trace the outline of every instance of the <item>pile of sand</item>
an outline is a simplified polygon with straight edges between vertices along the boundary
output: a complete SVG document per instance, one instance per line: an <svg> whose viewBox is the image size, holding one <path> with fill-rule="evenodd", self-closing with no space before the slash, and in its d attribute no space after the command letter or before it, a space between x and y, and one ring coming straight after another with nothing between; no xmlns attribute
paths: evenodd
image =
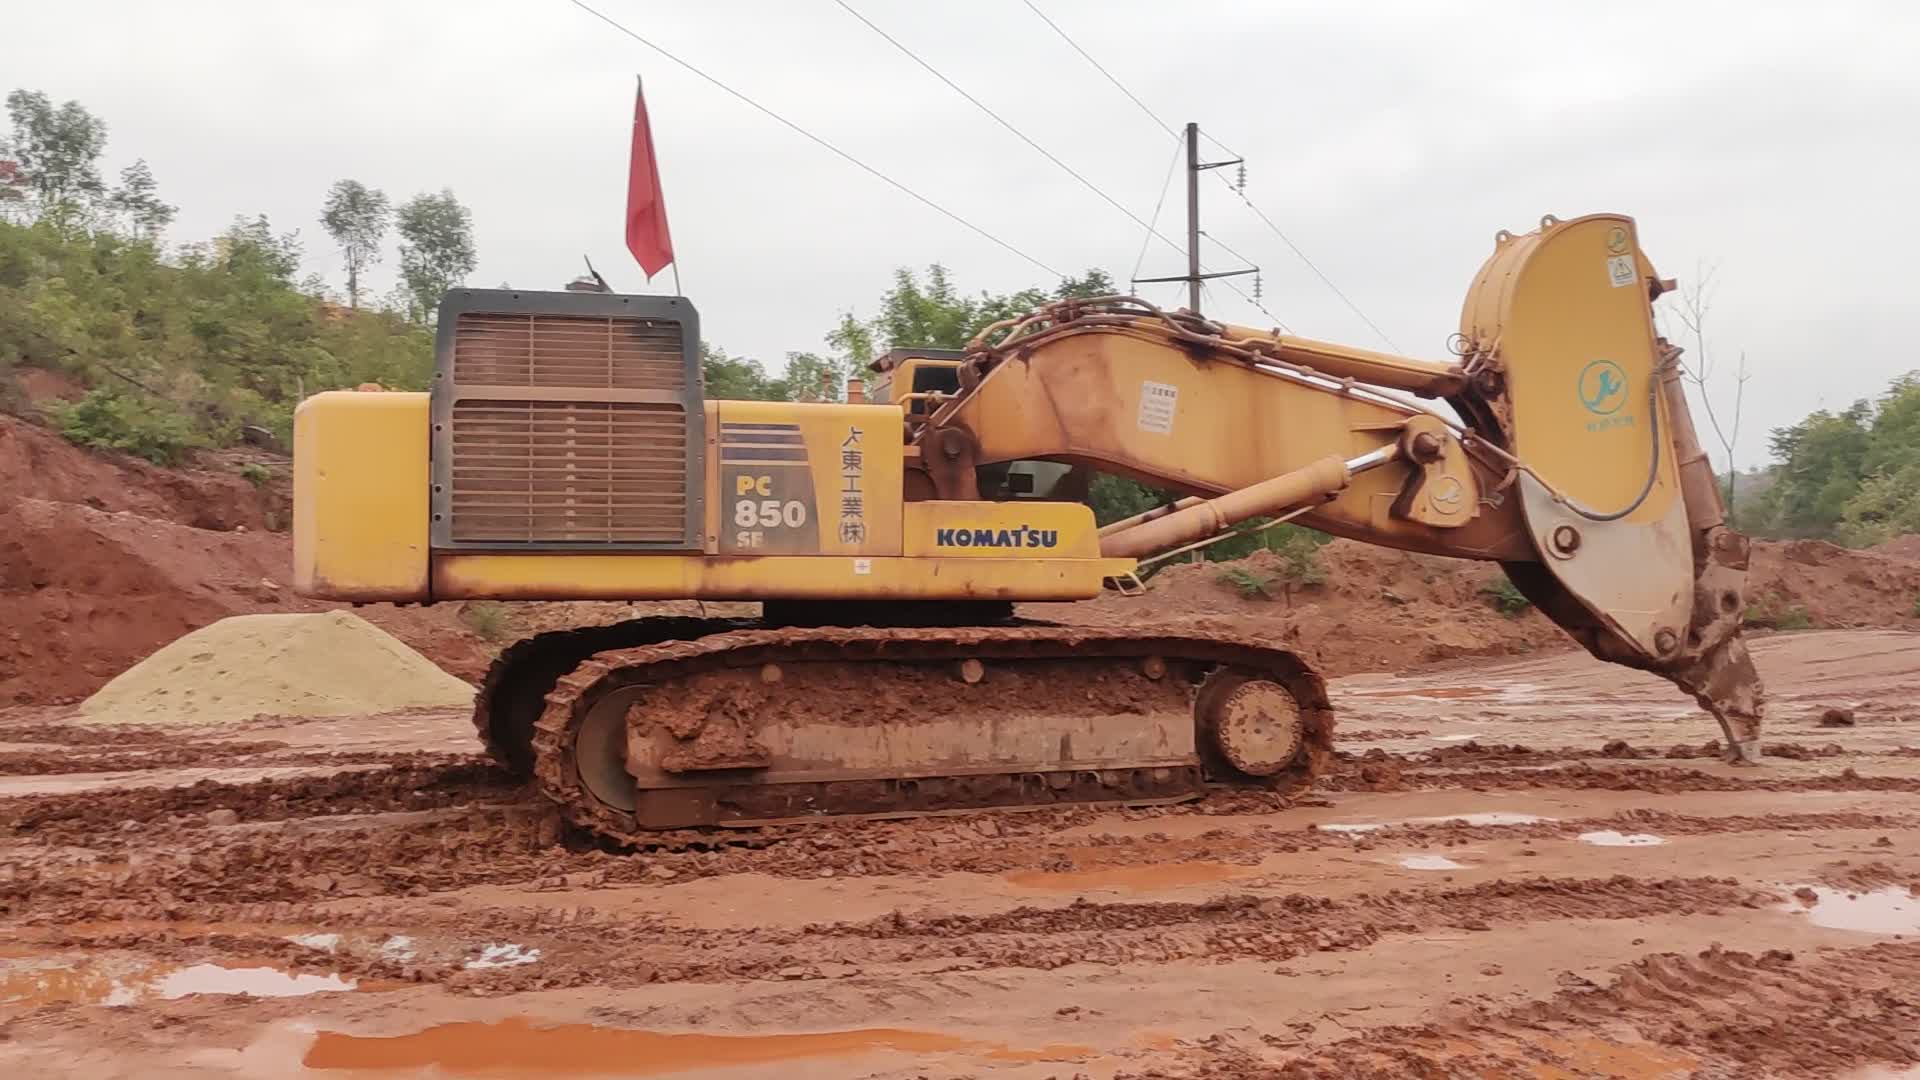
<svg viewBox="0 0 1920 1080"><path fill-rule="evenodd" d="M140 724L229 724L263 714L312 716L366 714L420 706L464 706L471 702L474 688L439 668L392 636L351 613L334 611L314 614L258 614L229 617L182 636L119 675L81 705L82 716L93 722Z"/></svg>

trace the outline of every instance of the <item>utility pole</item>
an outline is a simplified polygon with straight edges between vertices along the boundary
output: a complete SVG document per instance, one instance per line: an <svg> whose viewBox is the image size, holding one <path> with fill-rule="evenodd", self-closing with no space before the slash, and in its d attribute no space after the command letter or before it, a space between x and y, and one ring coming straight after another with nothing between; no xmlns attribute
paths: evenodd
<svg viewBox="0 0 1920 1080"><path fill-rule="evenodd" d="M1201 311L1201 286L1205 280L1259 273L1258 267L1211 273L1202 273L1199 248L1200 230L1200 176L1203 171L1242 163L1243 159L1204 162L1199 159L1199 129L1197 123L1189 122L1185 127L1187 170L1187 233L1186 238L1187 274L1179 276L1142 278L1133 278L1133 284L1180 281L1188 283L1188 309L1196 315Z"/></svg>
<svg viewBox="0 0 1920 1080"><path fill-rule="evenodd" d="M1198 153L1199 128L1196 122L1188 122L1185 127L1187 167L1187 201L1188 207L1187 238L1189 309L1197 314L1201 309L1201 266L1199 252L1199 181L1201 169Z"/></svg>

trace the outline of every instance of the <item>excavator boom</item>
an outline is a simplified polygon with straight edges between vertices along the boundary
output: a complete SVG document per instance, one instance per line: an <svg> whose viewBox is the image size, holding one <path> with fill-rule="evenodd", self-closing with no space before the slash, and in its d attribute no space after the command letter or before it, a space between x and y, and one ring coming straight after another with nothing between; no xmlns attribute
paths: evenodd
<svg viewBox="0 0 1920 1080"><path fill-rule="evenodd" d="M1309 782L1332 748L1332 716L1320 677L1279 643L1203 632L1051 626L1013 618L1015 601L1081 599L1138 586L1141 564L1207 541L1246 519L1284 517L1367 543L1501 563L1520 590L1597 657L1665 675L1720 719L1734 759L1757 755L1761 685L1740 639L1747 544L1729 529L1677 380L1677 353L1655 334L1651 304L1666 288L1640 250L1631 218L1601 214L1500 235L1465 304L1453 359L1420 360L1224 324L1123 297L1063 301L986 329L963 353L900 350L874 365L874 401L806 404L707 400L701 390L697 318L684 298L460 291L442 305L437 376L432 394L324 393L303 404L296 421L296 587L306 595L347 600L716 599L762 601L759 621L649 619L537 636L504 650L477 696L475 727L499 760L527 775L578 825L630 842L655 829L1067 802L1182 800L1222 783L1286 790ZM1132 477L1178 497L1167 506L1100 528L1074 493L1094 470Z"/></svg>

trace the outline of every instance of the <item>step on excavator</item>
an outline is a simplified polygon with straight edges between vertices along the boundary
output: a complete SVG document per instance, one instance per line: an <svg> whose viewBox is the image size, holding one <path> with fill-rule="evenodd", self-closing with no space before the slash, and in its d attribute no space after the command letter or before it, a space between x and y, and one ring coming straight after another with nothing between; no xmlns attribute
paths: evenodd
<svg viewBox="0 0 1920 1080"><path fill-rule="evenodd" d="M1322 677L1278 640L1198 629L1058 625L1015 617L1014 604L1138 592L1142 562L1204 542L1250 519L1285 519L1369 544L1500 563L1516 588L1598 658L1665 676L1719 720L1730 759L1757 757L1763 689L1741 638L1749 544L1731 529L1682 393L1677 350L1657 335L1652 302L1669 289L1642 252L1631 217L1600 214L1500 234L1468 293L1449 361L1414 359L1219 322L1124 296L1063 300L985 329L962 351L894 350L845 404L710 400L703 395L697 314L685 297L457 289L441 303L430 393L327 391L303 402L295 420L295 584L302 596L352 602L758 600L758 620L654 617L536 635L504 649L479 688L473 721L488 750L580 826L619 843L644 843L659 830L1070 803L1181 801L1223 785L1282 791L1308 784L1330 758L1334 723ZM1168 505L1100 528L1081 496L1092 470L1125 476L1179 497Z"/></svg>

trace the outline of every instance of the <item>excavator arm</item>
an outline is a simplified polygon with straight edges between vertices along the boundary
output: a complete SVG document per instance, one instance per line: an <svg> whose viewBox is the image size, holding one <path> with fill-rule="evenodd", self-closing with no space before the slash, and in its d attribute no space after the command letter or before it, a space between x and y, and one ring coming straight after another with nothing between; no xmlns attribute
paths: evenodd
<svg viewBox="0 0 1920 1080"><path fill-rule="evenodd" d="M1101 554L1141 559L1205 540L1250 517L1286 515L1338 536L1433 554L1500 562L1523 593L1599 658L1663 675L1694 697L1722 723L1730 760L1757 758L1762 688L1741 637L1748 543L1731 529L1680 387L1677 351L1657 335L1651 303L1668 288L1641 252L1630 217L1595 215L1564 222L1549 217L1525 236L1501 232L1466 301L1454 361L1418 360L1164 312L1134 297L1065 300L989 328L971 343L954 394L941 396L913 427L909 490L932 499L978 499L981 472L1015 460L1055 461L1123 475L1182 496L1177 503L1102 529Z"/></svg>

